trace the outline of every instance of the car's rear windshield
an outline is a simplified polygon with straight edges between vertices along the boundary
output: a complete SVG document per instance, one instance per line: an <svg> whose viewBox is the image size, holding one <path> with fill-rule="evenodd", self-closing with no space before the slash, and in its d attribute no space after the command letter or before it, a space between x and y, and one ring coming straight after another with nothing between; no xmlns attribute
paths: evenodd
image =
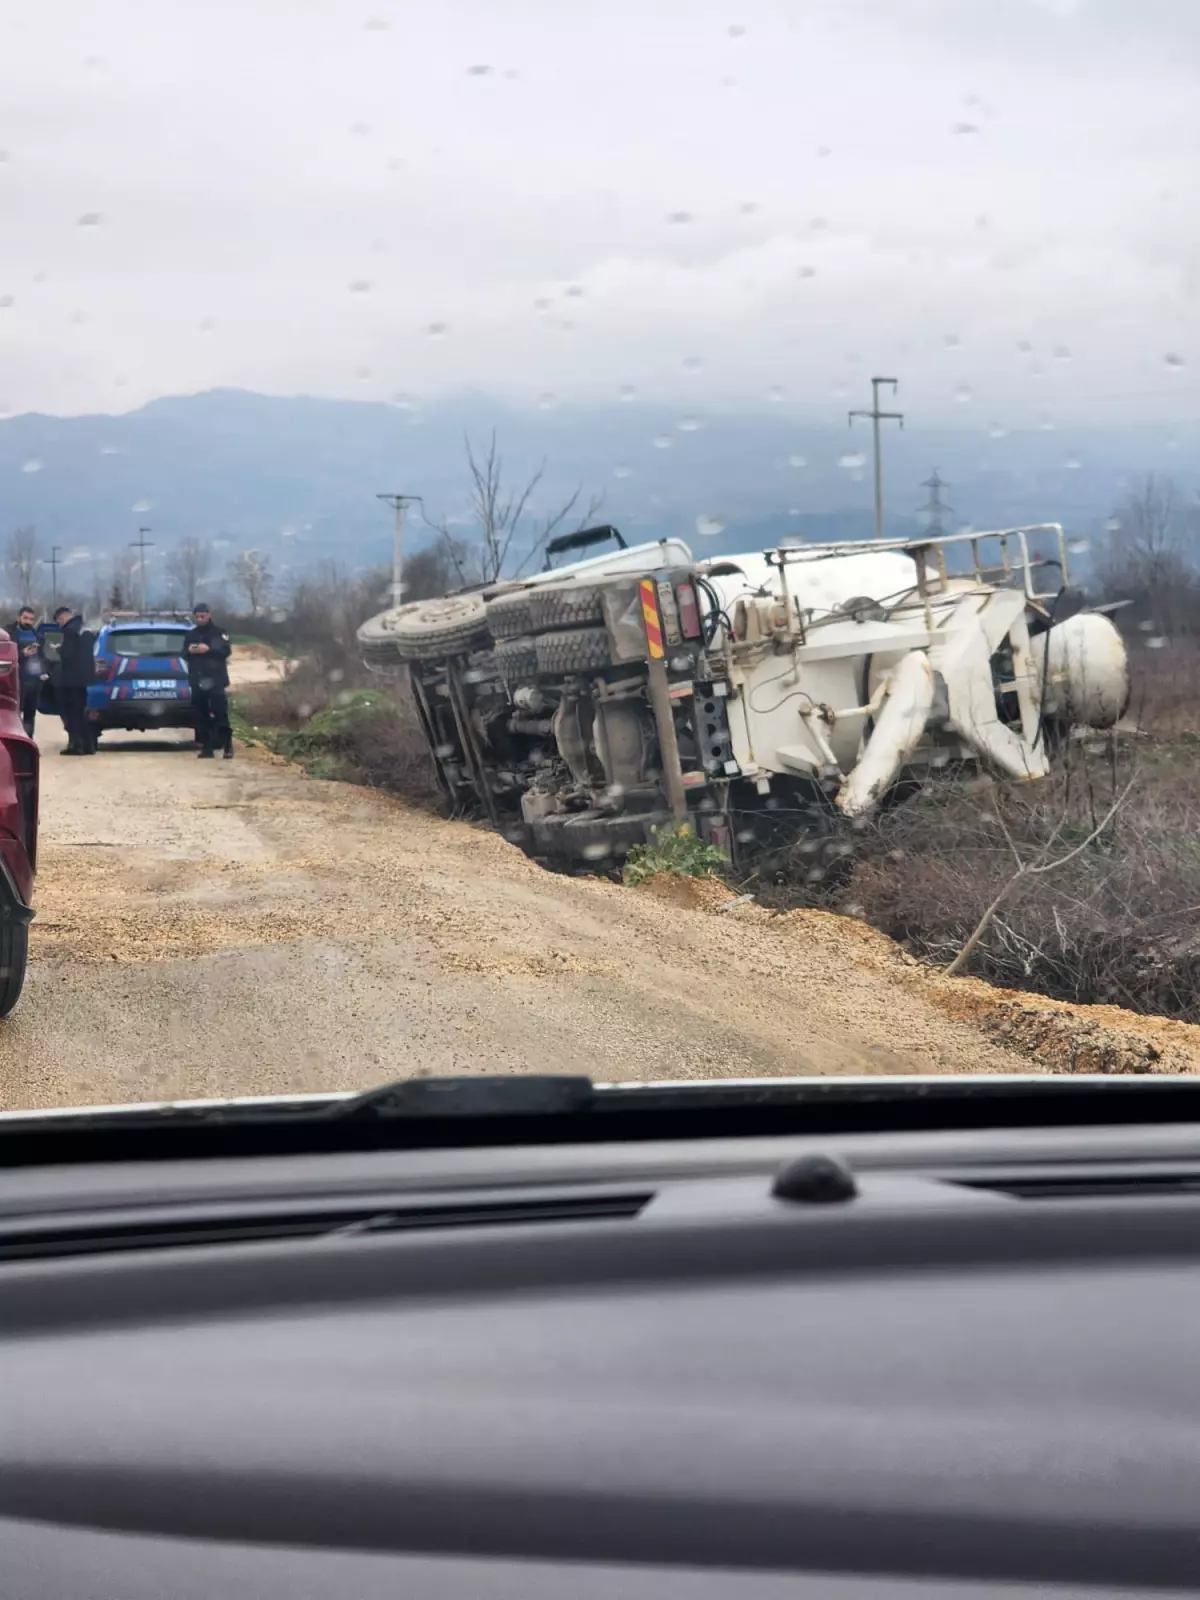
<svg viewBox="0 0 1200 1600"><path fill-rule="evenodd" d="M107 653L112 655L136 657L145 656L175 656L181 654L183 635L181 631L144 629L115 631L108 636Z"/></svg>

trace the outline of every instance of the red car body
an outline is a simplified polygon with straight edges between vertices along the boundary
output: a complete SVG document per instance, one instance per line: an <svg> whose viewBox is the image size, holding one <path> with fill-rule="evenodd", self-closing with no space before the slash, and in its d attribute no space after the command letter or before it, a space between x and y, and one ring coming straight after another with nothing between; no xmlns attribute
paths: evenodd
<svg viewBox="0 0 1200 1600"><path fill-rule="evenodd" d="M39 754L36 743L26 735L20 719L20 668L17 644L0 628L0 1017L7 1016L17 1002L24 980L27 951L27 926L33 915L32 904L36 865L38 824Z"/></svg>

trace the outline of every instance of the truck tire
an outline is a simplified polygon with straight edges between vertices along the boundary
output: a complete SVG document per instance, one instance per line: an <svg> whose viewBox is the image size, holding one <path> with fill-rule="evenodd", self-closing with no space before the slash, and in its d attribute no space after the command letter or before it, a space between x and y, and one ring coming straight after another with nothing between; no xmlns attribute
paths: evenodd
<svg viewBox="0 0 1200 1600"><path fill-rule="evenodd" d="M604 620L603 602L604 586L589 584L563 584L534 590L529 597L531 616L531 631L535 633L591 625Z"/></svg>
<svg viewBox="0 0 1200 1600"><path fill-rule="evenodd" d="M591 627L547 633L538 636L536 640L536 658L539 672L556 676L565 676L611 665L612 661L607 629Z"/></svg>
<svg viewBox="0 0 1200 1600"><path fill-rule="evenodd" d="M532 610L533 592L521 590L510 594L501 594L487 604L486 611L488 624L493 638L497 640L527 636L533 631Z"/></svg>
<svg viewBox="0 0 1200 1600"><path fill-rule="evenodd" d="M385 612L363 624L359 629L358 638L365 659L378 664L398 660L418 660L465 653L489 640L489 631L485 603L478 594L465 594L418 601Z"/></svg>
<svg viewBox="0 0 1200 1600"><path fill-rule="evenodd" d="M0 1020L9 1017L19 1000L25 980L28 950L28 924L24 922L0 923Z"/></svg>
<svg viewBox="0 0 1200 1600"><path fill-rule="evenodd" d="M504 638L497 641L494 650L495 666L501 677L510 684L526 682L535 677L538 671L538 655L535 639L528 637Z"/></svg>

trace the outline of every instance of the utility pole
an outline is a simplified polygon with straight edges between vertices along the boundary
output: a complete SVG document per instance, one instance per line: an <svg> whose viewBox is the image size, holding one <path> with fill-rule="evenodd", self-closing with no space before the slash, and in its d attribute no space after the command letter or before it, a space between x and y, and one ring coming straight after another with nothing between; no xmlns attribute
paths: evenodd
<svg viewBox="0 0 1200 1600"><path fill-rule="evenodd" d="M953 507L941 499L941 491L949 486L935 467L930 479L923 482L921 486L931 491L928 502L918 509L918 513L927 517L926 532L932 537L942 537L946 531L943 519L945 514L953 511Z"/></svg>
<svg viewBox="0 0 1200 1600"><path fill-rule="evenodd" d="M52 568L52 615L57 606L58 593L57 588L57 568L60 563L60 546L53 545L51 556L48 563Z"/></svg>
<svg viewBox="0 0 1200 1600"><path fill-rule="evenodd" d="M402 549L404 510L409 503L421 503L421 496L398 493L378 493L375 497L393 506L394 518L392 576L392 587L393 605L401 604L402 588Z"/></svg>
<svg viewBox="0 0 1200 1600"><path fill-rule="evenodd" d="M146 578L146 561L145 552L147 548L153 546L153 542L147 540L145 536L152 530L148 527L139 527L139 540L130 542L131 546L139 551L140 561L140 584L141 606L142 616L146 616L148 610Z"/></svg>
<svg viewBox="0 0 1200 1600"><path fill-rule="evenodd" d="M874 514L876 539L883 539L882 466L880 424L882 420L895 420L903 427L903 414L898 412L885 412L880 410L879 393L881 386L889 386L894 394L898 387L898 379L874 376L871 380L873 396L872 410L851 410L847 417L851 426L855 418L862 417L871 419L873 427L874 482Z"/></svg>

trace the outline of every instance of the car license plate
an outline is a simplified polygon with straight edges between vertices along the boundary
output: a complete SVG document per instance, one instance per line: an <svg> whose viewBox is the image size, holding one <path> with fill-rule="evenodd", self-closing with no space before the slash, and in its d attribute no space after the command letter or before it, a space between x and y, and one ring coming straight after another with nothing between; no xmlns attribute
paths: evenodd
<svg viewBox="0 0 1200 1600"><path fill-rule="evenodd" d="M178 679L134 679L133 688L135 693L174 693L178 687Z"/></svg>

